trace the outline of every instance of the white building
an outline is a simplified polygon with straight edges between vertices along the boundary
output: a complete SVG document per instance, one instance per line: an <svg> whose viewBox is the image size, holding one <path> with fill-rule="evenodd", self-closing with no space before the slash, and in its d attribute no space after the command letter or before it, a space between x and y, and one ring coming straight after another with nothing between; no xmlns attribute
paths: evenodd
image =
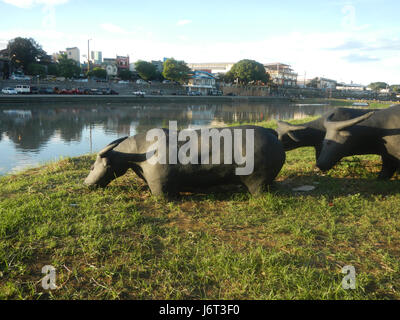
<svg viewBox="0 0 400 320"><path fill-rule="evenodd" d="M356 91L363 91L367 89L366 86L359 84L353 84L355 83L348 84L342 83L338 83L336 87L336 90L343 90Z"/></svg>
<svg viewBox="0 0 400 320"><path fill-rule="evenodd" d="M108 78L109 77L113 77L117 76L118 72L117 62L115 58L104 58L103 62L102 66L103 65L107 73Z"/></svg>
<svg viewBox="0 0 400 320"><path fill-rule="evenodd" d="M195 71L193 76L189 79L187 87L189 92L200 92L202 96L203 95L207 95L216 90L216 82L215 77L211 74L207 72L203 71Z"/></svg>
<svg viewBox="0 0 400 320"><path fill-rule="evenodd" d="M80 65L80 52L79 48L75 47L71 48L66 48L66 52L68 59L71 59L77 62L78 65Z"/></svg>
<svg viewBox="0 0 400 320"><path fill-rule="evenodd" d="M92 62L96 65L98 65L102 64L103 61L102 56L102 52L100 51L91 51L91 58Z"/></svg>
<svg viewBox="0 0 400 320"><path fill-rule="evenodd" d="M297 78L298 74L294 72L290 65L285 64L281 63L269 63L264 65L266 71L270 76L273 83L279 86L288 87L296 87L297 85Z"/></svg>
<svg viewBox="0 0 400 320"><path fill-rule="evenodd" d="M190 69L194 71L204 71L208 72L212 74L222 73L226 73L231 70L231 69L235 63L233 62L216 62L212 63L189 63L187 64Z"/></svg>

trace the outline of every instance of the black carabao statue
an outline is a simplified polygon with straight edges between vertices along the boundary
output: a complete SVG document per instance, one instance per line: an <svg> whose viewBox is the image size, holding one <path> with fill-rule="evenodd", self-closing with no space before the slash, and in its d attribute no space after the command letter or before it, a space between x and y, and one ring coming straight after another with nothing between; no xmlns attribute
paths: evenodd
<svg viewBox="0 0 400 320"><path fill-rule="evenodd" d="M252 194L257 194L271 184L281 169L285 161L285 152L274 130L253 126L237 126L239 127L215 128L217 133L225 137L218 141L225 141L218 146L220 164L213 164L213 151L214 142L210 143L207 149L202 150L201 130L191 130L198 138L197 144L198 152L197 164L190 163L184 164L179 162L175 164L168 163L152 163L153 157L158 156L157 152L149 151L154 141L146 141L146 134L139 134L132 137L127 137L116 140L100 151L94 164L85 182L87 185L105 187L114 179L124 174L130 168L147 183L153 195L173 195L181 191L190 190L194 187L206 189L211 185L244 184ZM224 161L226 156L232 160L232 155L239 146L241 157L246 157L246 167L251 161L254 169L248 174L238 175L237 170L244 167L242 161L240 165L234 162ZM167 159L170 159L169 148L174 139L169 129L162 129L165 134L166 140ZM244 149L248 153L249 144L253 145L253 153L244 155ZM230 148L225 138L229 140L229 136L233 137L233 143ZM253 139L248 140L248 130L253 130ZM243 132L239 139L235 135L235 129ZM204 156L209 157L209 164L202 162ZM185 142L179 140L177 147L182 148Z"/></svg>

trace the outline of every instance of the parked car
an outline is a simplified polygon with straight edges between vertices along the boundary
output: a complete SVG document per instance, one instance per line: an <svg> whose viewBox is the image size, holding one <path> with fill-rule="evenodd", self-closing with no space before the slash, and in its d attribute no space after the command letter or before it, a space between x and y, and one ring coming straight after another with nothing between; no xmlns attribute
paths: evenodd
<svg viewBox="0 0 400 320"><path fill-rule="evenodd" d="M1 92L3 93L1 94L5 94L16 95L17 93L17 92L14 88L6 87L7 88L3 88Z"/></svg>
<svg viewBox="0 0 400 320"><path fill-rule="evenodd" d="M54 92L53 88L46 87L42 87L40 88L39 89L39 94L53 94Z"/></svg>
<svg viewBox="0 0 400 320"><path fill-rule="evenodd" d="M103 95L118 95L118 91L117 93L115 90L108 88L105 88L101 89Z"/></svg>
<svg viewBox="0 0 400 320"><path fill-rule="evenodd" d="M71 89L62 89L57 93L64 95L69 95L74 94L74 91Z"/></svg>
<svg viewBox="0 0 400 320"><path fill-rule="evenodd" d="M146 81L142 79L138 79L137 81L136 79L136 84L148 84L148 82L146 82Z"/></svg>
<svg viewBox="0 0 400 320"><path fill-rule="evenodd" d="M103 94L101 90L94 88L95 89L90 89L90 93L88 94L95 95L101 95Z"/></svg>
<svg viewBox="0 0 400 320"><path fill-rule="evenodd" d="M141 96L139 97L144 97L146 93L147 92L141 91L137 91L132 93L134 94L132 95Z"/></svg>
<svg viewBox="0 0 400 320"><path fill-rule="evenodd" d="M218 90L212 90L209 94L209 95L214 96L222 96L222 91Z"/></svg>
<svg viewBox="0 0 400 320"><path fill-rule="evenodd" d="M30 93L33 94L38 94L39 93L39 89L36 87L30 87Z"/></svg>
<svg viewBox="0 0 400 320"><path fill-rule="evenodd" d="M88 79L76 79L73 81L78 82L88 82Z"/></svg>
<svg viewBox="0 0 400 320"><path fill-rule="evenodd" d="M30 87L30 85L16 85L15 90L16 90L18 94L29 94L31 92Z"/></svg>
<svg viewBox="0 0 400 320"><path fill-rule="evenodd" d="M12 80L30 80L30 77L28 76L23 75L19 74L12 74L10 78Z"/></svg>
<svg viewBox="0 0 400 320"><path fill-rule="evenodd" d="M119 80L118 83L121 84L129 84L129 81L127 80Z"/></svg>
<svg viewBox="0 0 400 320"><path fill-rule="evenodd" d="M201 92L197 91L189 91L188 94L190 96L201 96L202 95Z"/></svg>
<svg viewBox="0 0 400 320"><path fill-rule="evenodd" d="M171 81L169 80L163 80L162 83L165 84L171 83Z"/></svg>

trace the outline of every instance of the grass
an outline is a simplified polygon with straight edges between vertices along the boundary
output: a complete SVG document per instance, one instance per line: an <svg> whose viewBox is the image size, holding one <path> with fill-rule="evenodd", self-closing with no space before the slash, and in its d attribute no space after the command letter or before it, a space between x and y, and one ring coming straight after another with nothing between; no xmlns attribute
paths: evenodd
<svg viewBox="0 0 400 320"><path fill-rule="evenodd" d="M151 196L148 188L131 172L112 182L107 189L90 191L82 183L94 159L94 155L66 159L22 172L0 178L0 299L400 299L400 181L397 177L385 182L374 180L381 164L377 156L349 157L325 175L316 170L313 149L302 148L287 153L287 160L271 191L255 198L239 188L215 189L203 194L184 194L177 200L170 202ZM55 266L57 291L45 291L41 285L41 268L46 265ZM355 266L357 275L356 290L343 290L341 284L344 275L340 271L345 264ZM291 189L303 185L311 185L317 187L311 192L295 192Z"/></svg>

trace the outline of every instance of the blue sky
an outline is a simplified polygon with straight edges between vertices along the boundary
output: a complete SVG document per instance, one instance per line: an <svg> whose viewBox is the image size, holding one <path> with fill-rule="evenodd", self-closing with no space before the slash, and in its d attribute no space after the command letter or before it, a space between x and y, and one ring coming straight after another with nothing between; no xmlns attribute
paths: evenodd
<svg viewBox="0 0 400 320"><path fill-rule="evenodd" d="M234 62L246 58L265 63L277 61L290 64L299 74L299 79L323 76L341 81L367 84L373 81L385 81L392 84L400 82L400 25L399 21L400 4L399 0L306 1L273 1L235 0L169 1L87 0L0 0L0 48L4 47L9 40L17 36L32 37L39 42L49 54L74 46L79 47L82 55L87 53L87 40L91 39L89 49L103 51L103 57L129 54L132 62L139 60L158 60L164 57L172 57L190 62Z"/></svg>

